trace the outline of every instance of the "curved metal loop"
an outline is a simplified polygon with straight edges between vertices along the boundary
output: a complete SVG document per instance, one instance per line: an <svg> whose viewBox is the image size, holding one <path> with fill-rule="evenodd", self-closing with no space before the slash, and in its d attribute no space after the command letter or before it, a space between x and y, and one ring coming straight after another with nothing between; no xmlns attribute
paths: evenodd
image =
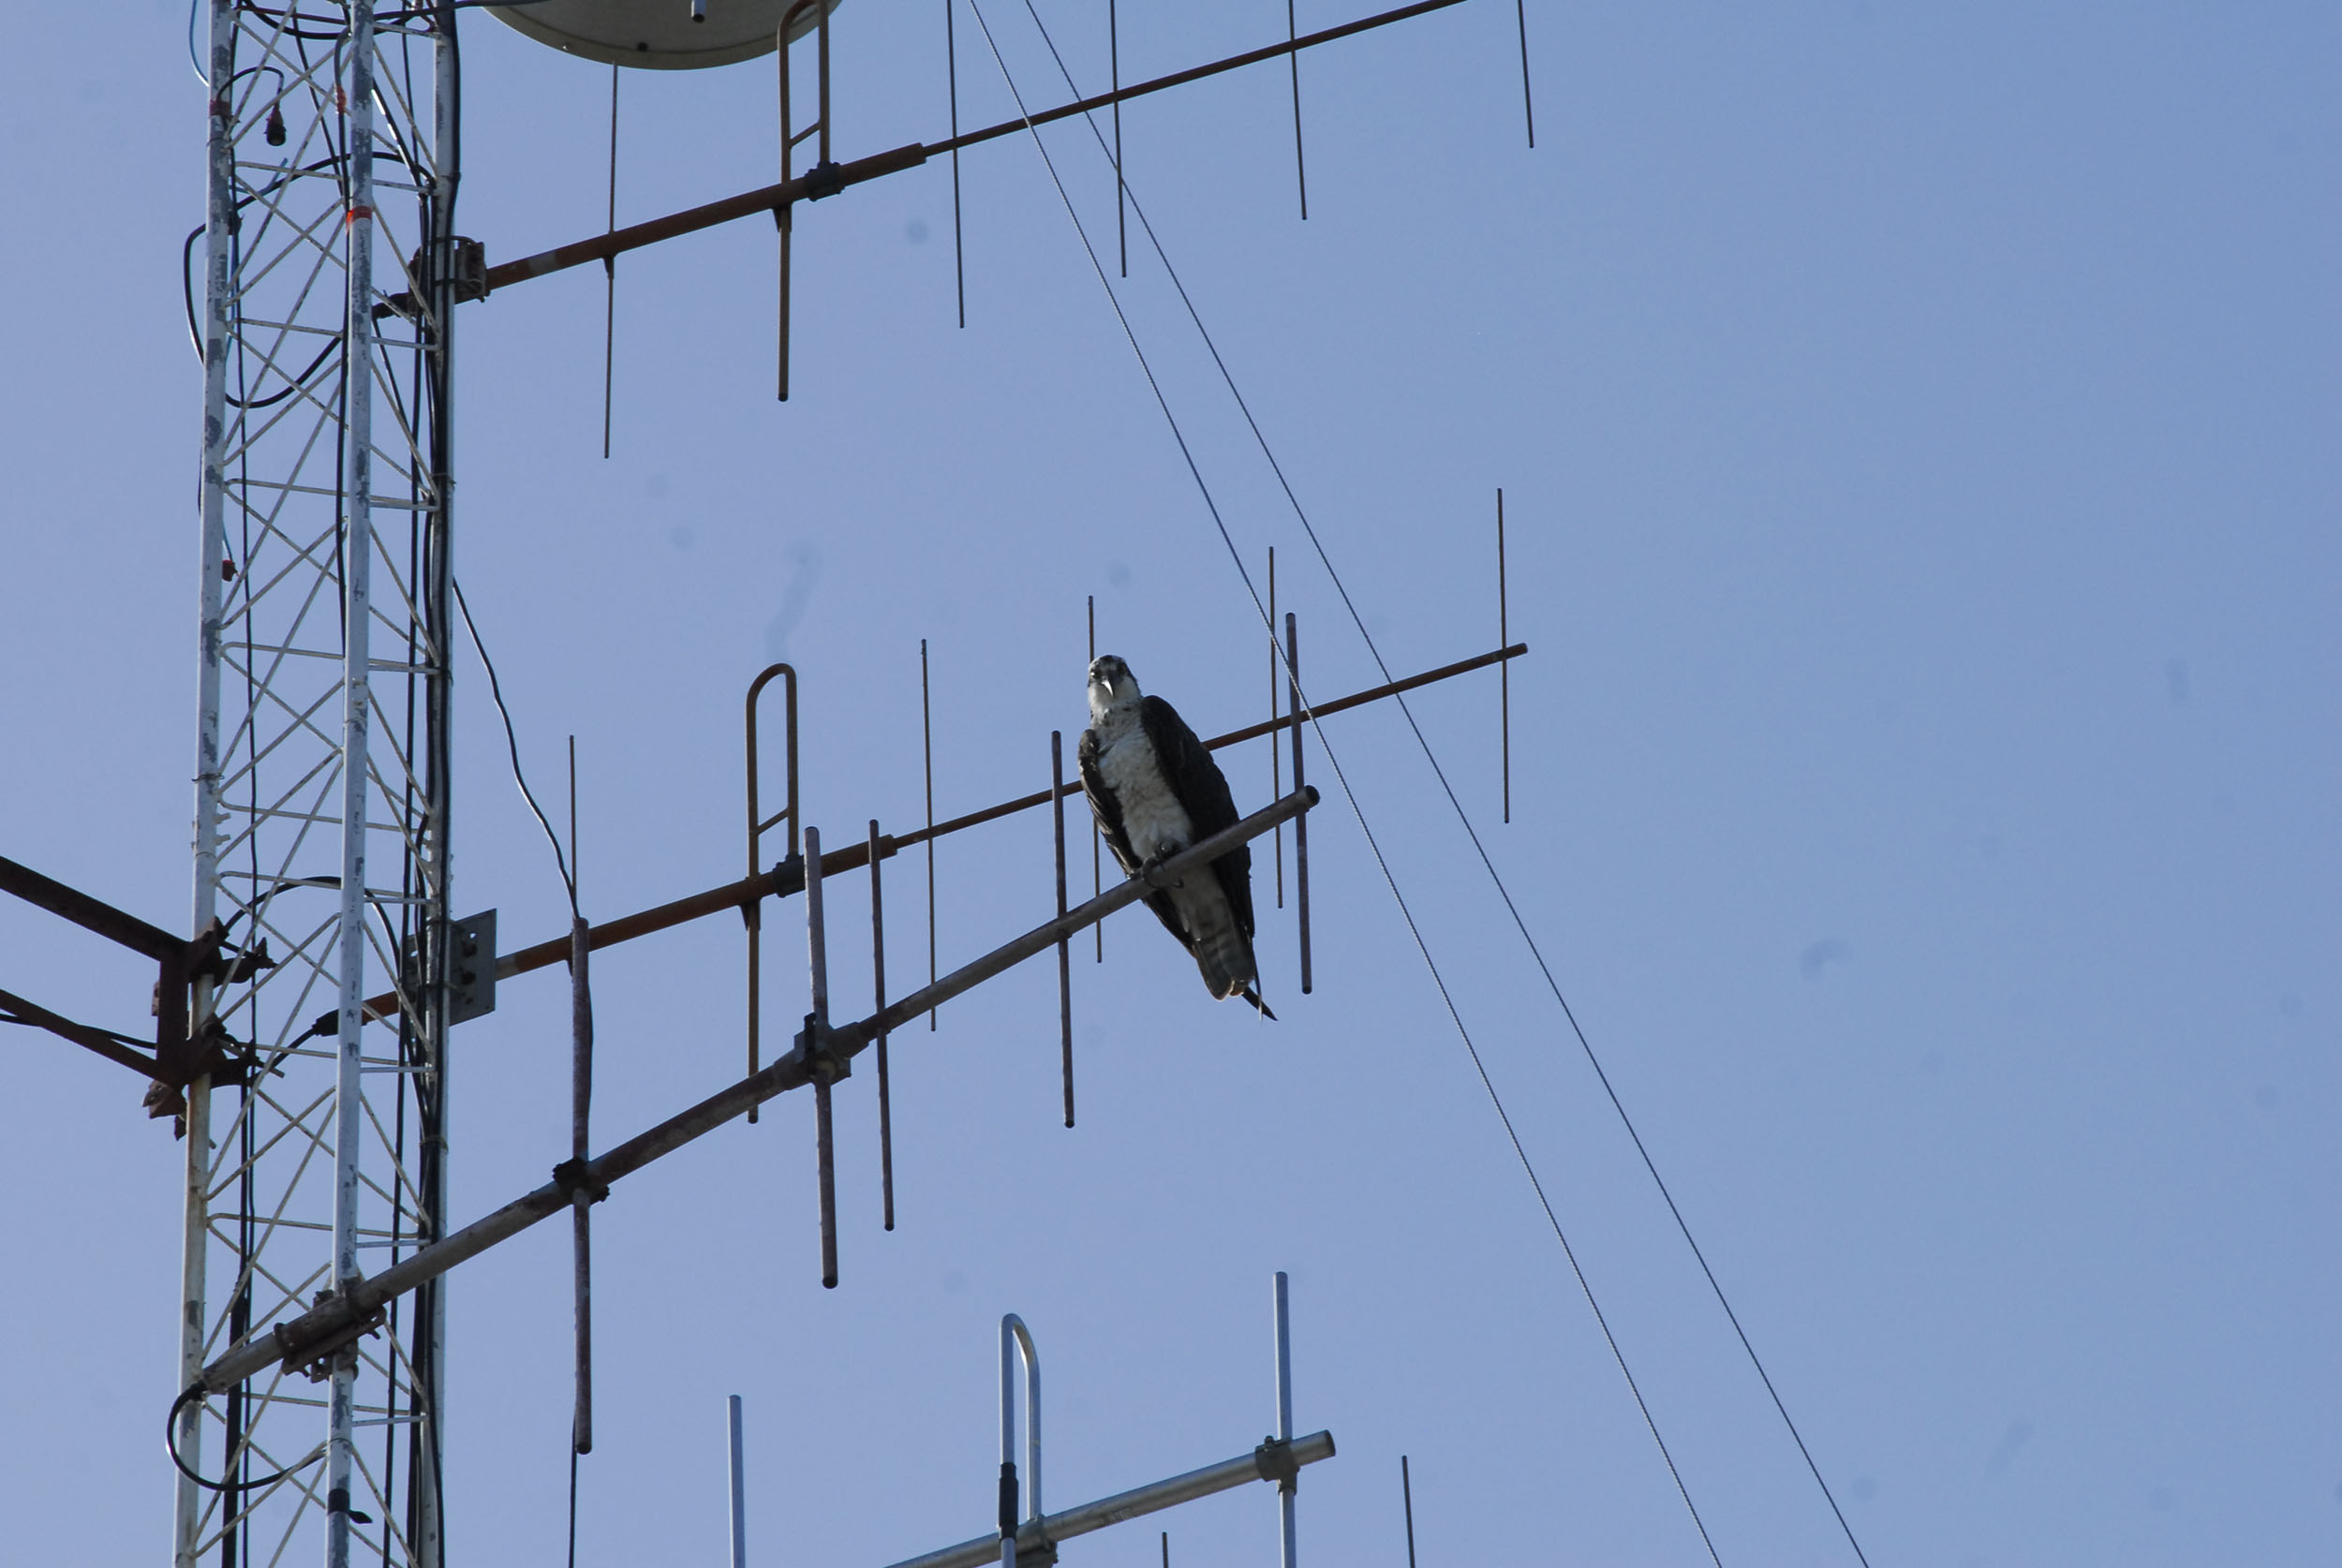
<svg viewBox="0 0 2342 1568"><path fill-rule="evenodd" d="M1002 1315L1001 1329L1001 1457L1003 1466L1015 1465L1015 1398L1014 1356L1021 1355L1026 1374L1027 1451L1024 1494L1024 1517L1027 1522L1038 1521L1043 1514L1041 1479L1042 1431L1040 1368L1032 1337L1023 1321L1015 1312Z"/></svg>

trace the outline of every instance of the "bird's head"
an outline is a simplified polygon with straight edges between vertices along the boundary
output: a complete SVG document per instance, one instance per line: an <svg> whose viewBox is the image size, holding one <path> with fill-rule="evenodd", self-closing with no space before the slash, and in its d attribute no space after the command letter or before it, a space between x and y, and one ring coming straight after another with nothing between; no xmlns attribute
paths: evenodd
<svg viewBox="0 0 2342 1568"><path fill-rule="evenodd" d="M1126 663L1120 657L1109 654L1099 656L1089 663L1088 674L1089 702L1093 715L1101 715L1111 709L1134 705L1140 698L1139 689Z"/></svg>

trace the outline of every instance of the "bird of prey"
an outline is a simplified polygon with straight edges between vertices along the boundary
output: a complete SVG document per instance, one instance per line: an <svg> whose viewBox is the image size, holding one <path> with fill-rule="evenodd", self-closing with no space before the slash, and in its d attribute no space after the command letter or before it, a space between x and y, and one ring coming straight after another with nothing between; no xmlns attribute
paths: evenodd
<svg viewBox="0 0 2342 1568"><path fill-rule="evenodd" d="M1106 843L1127 875L1149 877L1167 858L1239 821L1228 784L1205 746L1165 700L1142 694L1122 658L1103 654L1089 666L1088 694L1091 721L1076 750L1084 790ZM1249 846L1239 846L1216 859L1208 869L1150 891L1144 901L1195 959L1207 987L1217 1000L1239 996L1267 1017L1274 1017L1257 995Z"/></svg>

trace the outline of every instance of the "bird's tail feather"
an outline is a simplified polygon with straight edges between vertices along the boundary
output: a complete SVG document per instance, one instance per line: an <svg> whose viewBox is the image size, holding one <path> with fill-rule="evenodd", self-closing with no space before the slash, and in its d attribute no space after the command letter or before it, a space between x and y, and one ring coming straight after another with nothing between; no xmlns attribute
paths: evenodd
<svg viewBox="0 0 2342 1568"><path fill-rule="evenodd" d="M1251 943L1235 923L1223 898L1213 888L1211 896L1179 898L1178 910L1187 929L1190 948L1208 991L1217 999L1227 999L1245 993L1256 979L1256 965Z"/></svg>

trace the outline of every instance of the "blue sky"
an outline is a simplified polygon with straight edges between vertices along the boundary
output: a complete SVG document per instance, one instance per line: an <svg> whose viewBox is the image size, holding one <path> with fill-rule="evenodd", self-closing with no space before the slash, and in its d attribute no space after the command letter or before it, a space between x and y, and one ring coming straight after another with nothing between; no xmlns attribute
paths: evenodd
<svg viewBox="0 0 2342 1568"><path fill-rule="evenodd" d="M1298 220L1282 67L1254 67L1129 107L1126 170L1393 669L1425 669L1494 646L1493 491L1506 490L1513 634L1513 823L1497 825L1496 683L1479 674L1422 694L1415 711L1874 1564L2331 1562L2342 1549L2340 63L2329 7L1530 6L1538 146L1522 146L1513 10L1473 2L1305 59L1310 219ZM724 1395L746 1397L757 1561L873 1567L981 1532L992 1487L995 1325L1016 1310L1047 1368L1053 1507L1220 1459L1270 1421L1268 1277L1293 1276L1298 1421L1337 1436L1300 1494L1311 1561L1401 1563L1399 1456L1410 1455L1423 1561L1706 1559L1332 779L1314 823L1316 994L1297 995L1292 916L1263 911L1262 965L1281 1023L1214 1004L1144 914L1075 970L1081 1124L1059 1125L1053 970L1030 965L901 1041L896 1055L898 1230L881 1233L869 1082L840 1090L844 1284L816 1280L809 1107L783 1102L629 1181L598 1214L600 1447L586 1462L579 1561L718 1561ZM808 818L837 842L920 815L917 696L921 638L934 666L939 812L1038 788L1052 730L1083 723L1084 601L1095 595L1102 643L1208 733L1265 717L1266 652L1234 570L1030 141L1004 139L963 159L968 327L953 324L951 188L941 165L871 184L799 214L793 400L772 399L773 241L756 223L709 232L620 264L614 453L600 457L602 281L591 268L467 305L462 323L457 571L495 654L536 780L578 737L585 905L605 920L738 874L740 695L770 658L803 672ZM57 7L28 9L0 76L17 238L0 323L9 475L3 851L158 922L188 907L199 372L172 274L201 205L201 94L162 3L104 49ZM1336 749L1726 1562L1851 1561L1844 1541L1396 711L1327 721ZM16 1072L0 1152L13 1288L0 1294L17 1414L0 1437L0 1500L28 1561L150 1562L166 1548L171 1487L158 1428L173 1390L177 1151L120 1069L28 1032L1 1042ZM562 1551L569 1416L565 1238L553 1226L455 1276L449 1453L460 1557L552 1563ZM504 260L599 229L603 219L608 73L467 17L466 185L459 227ZM636 1131L730 1079L741 1037L740 935L723 919L613 951L597 968L598 1144ZM1321 696L1370 684L1373 665L1149 253L1121 289L1145 348L1246 562L1293 606ZM459 1220L542 1181L566 1150L566 987L530 976L456 1034L454 1206ZM617 202L622 223L774 177L770 67L627 74ZM461 668L455 902L500 910L508 945L557 934L567 919L476 668ZM837 22L840 155L944 131L941 7L855 0ZM1046 821L1030 815L948 841L941 853L944 962L964 960L1046 914ZM136 964L19 906L0 907L0 986L133 1031L147 993ZM1281 36L1256 7L1121 7L1127 80ZM1178 1562L1268 1562L1275 1507L1266 1487L1161 1520ZM1046 135L1093 237L1111 240L1112 180L1077 123ZM1041 7L1086 91L1104 79L1104 7ZM1032 103L1059 101L1030 19L985 7ZM963 124L1011 112L963 11ZM1155 1561L1157 1526L1129 1525L1068 1549L1102 1568ZM890 961L919 969L914 865L892 870ZM779 1032L800 1006L794 907L770 925ZM1267 795L1258 746L1225 758L1241 803Z"/></svg>

